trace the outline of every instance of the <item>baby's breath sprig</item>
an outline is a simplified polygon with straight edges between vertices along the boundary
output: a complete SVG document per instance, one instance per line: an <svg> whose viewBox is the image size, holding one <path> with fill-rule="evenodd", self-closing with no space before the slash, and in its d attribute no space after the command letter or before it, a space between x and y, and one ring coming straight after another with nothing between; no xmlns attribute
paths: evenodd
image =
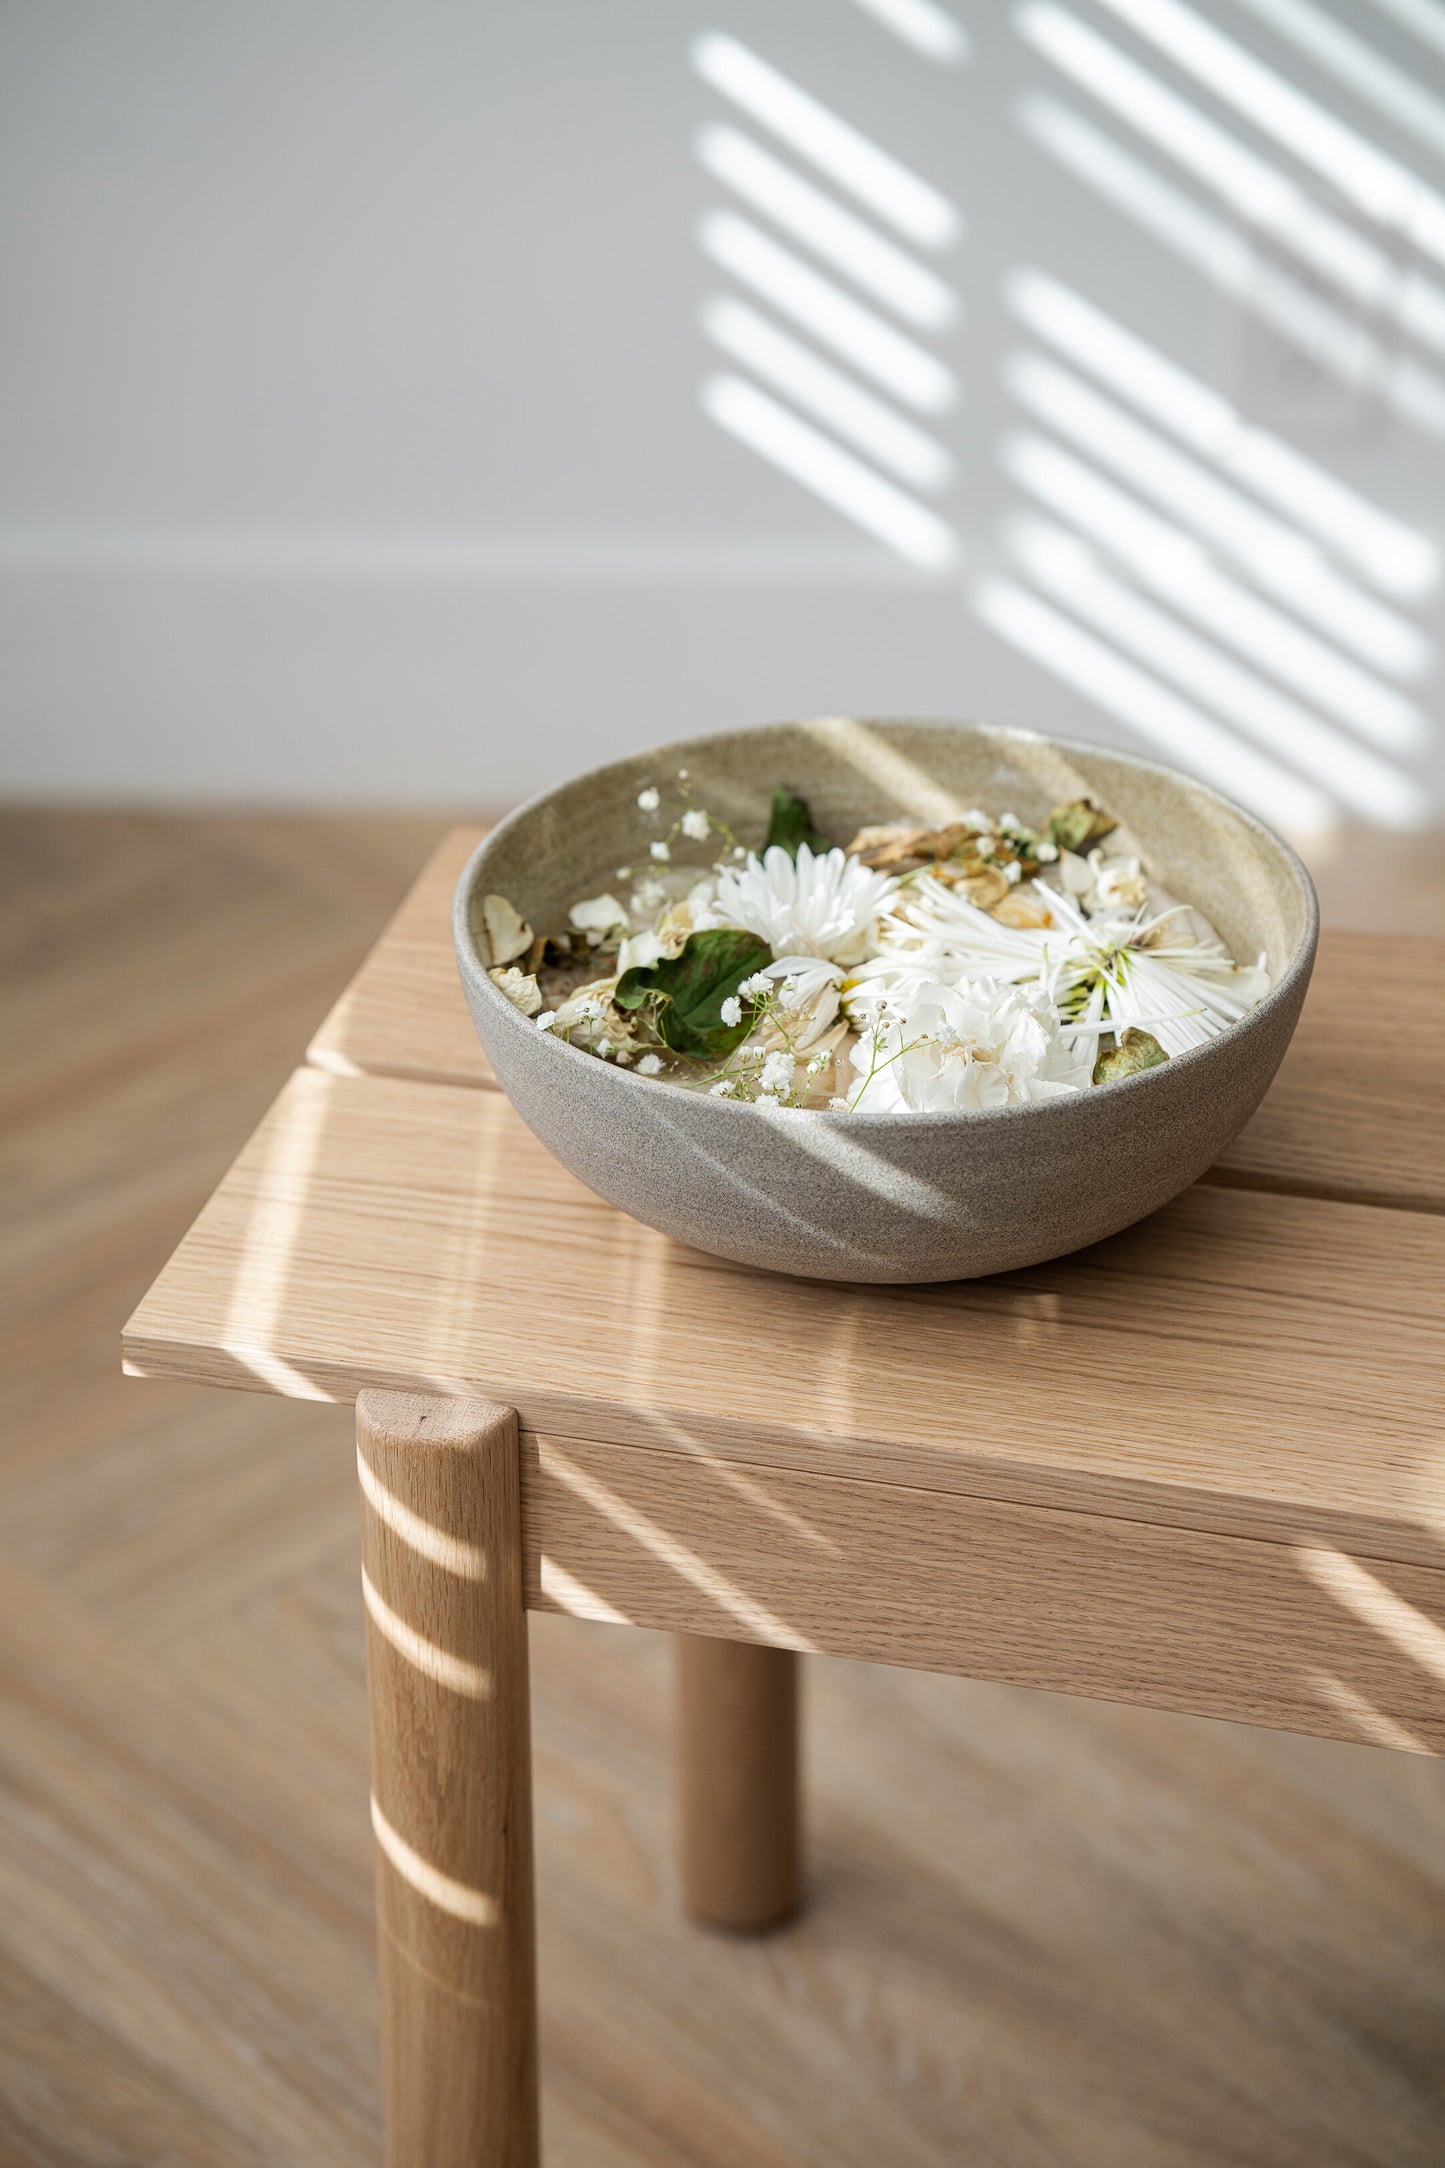
<svg viewBox="0 0 1445 2168"><path fill-rule="evenodd" d="M876 1019L869 1034L870 1065L848 1106L848 1112L856 1109L876 1077L922 1043L921 1037L910 1042L904 1043L902 1028L898 1030L899 1044L885 1059L880 1059L894 1025L890 1004L882 1000L878 1005Z"/></svg>
<svg viewBox="0 0 1445 2168"><path fill-rule="evenodd" d="M677 772L680 810L664 835L649 842L649 855L655 863L670 863L673 845L682 837L697 843L707 842L713 834L719 835L736 858L746 854L728 823L707 810L694 804L689 771L681 767ZM661 791L650 784L637 794L638 808L647 814L657 814L662 808Z"/></svg>

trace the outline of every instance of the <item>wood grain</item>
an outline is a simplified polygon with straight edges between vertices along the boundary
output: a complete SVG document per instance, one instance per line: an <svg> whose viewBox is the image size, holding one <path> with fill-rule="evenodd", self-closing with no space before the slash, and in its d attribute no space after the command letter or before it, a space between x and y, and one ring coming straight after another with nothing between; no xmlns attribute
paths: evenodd
<svg viewBox="0 0 1445 2168"><path fill-rule="evenodd" d="M1445 1225L1439 1218L1199 1185L1146 1223L1077 1257L993 1280L923 1288L847 1288L755 1274L674 1245L586 1192L530 1135L498 1093L299 1071L126 1328L126 1360L135 1373L350 1399L365 1385L494 1397L518 1408L525 1428L708 1461L862 1478L1439 1564L1445 1510L1438 1407L1445 1382Z"/></svg>
<svg viewBox="0 0 1445 2168"><path fill-rule="evenodd" d="M1417 936L1390 936L1326 929L1299 1026L1281 1069L1257 1114L1205 1179L1304 1195L1445 1213L1445 941Z"/></svg>
<svg viewBox="0 0 1445 2168"><path fill-rule="evenodd" d="M654 1453L622 1453L574 1439L528 1438L523 1469L527 1604L582 1616L965 1675L1434 1754L1445 1753L1445 1571L1363 1562L1323 1545L1284 1545L776 1469L743 1501L724 1466L703 1467Z"/></svg>
<svg viewBox="0 0 1445 2168"><path fill-rule="evenodd" d="M539 2168L539 2143L529 1690L522 1571L517 1424L512 1410L483 1403L367 1392L356 1403L377 1881L385 2168Z"/></svg>
<svg viewBox="0 0 1445 2168"><path fill-rule="evenodd" d="M679 1847L683 1900L691 1916L710 1925L749 1932L777 1926L794 1914L801 1894L802 1860L800 1821L798 1664L794 1651L748 1641L708 1638L684 1631L677 1638L676 1696ZM553 1561L552 1586L561 1586L554 1567L573 1550L561 1527L553 1528L545 1500L547 1485L532 1482L532 1560L527 1586L541 1597L540 1545L545 1544ZM556 1603L556 1609L585 1609L586 1598ZM623 1577L614 1571L605 1576L615 1584Z"/></svg>
<svg viewBox="0 0 1445 2168"><path fill-rule="evenodd" d="M462 993L452 944L451 913L453 896L461 871L486 830L454 829L437 846L386 929L312 1038L307 1059L339 1074L393 1076L495 1088L495 1078L478 1041Z"/></svg>
<svg viewBox="0 0 1445 2168"><path fill-rule="evenodd" d="M1441 1074L1445 1074L1445 939L1339 931L1326 926L1301 1022L1278 1078L1256 1116L1205 1179L1297 1194L1445 1212L1445 1126L1438 1118ZM451 896L467 859L484 830L460 828L441 842L392 922L312 1041L309 1060L340 1073L401 1077L495 1088L495 1079L475 1037L457 979L450 929ZM1366 1034L1390 1018L1389 1058L1361 1059Z"/></svg>

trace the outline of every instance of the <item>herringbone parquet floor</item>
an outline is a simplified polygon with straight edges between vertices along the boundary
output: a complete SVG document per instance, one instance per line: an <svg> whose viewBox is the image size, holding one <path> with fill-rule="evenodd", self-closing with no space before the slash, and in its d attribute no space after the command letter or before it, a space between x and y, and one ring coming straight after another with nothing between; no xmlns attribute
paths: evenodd
<svg viewBox="0 0 1445 2168"><path fill-rule="evenodd" d="M280 1081L428 847L426 822L14 814L0 819L0 1264L0 2161L58 2168L343 2168L377 2151L364 1695L349 1411L120 1381L117 1327ZM547 2160L594 2168L1437 2168L1445 2155L1445 1768L1406 1757L897 1672L814 1662L808 1682L813 1906L792 1934L756 1943L700 1938L676 1917L669 1852L668 1649L657 1637L541 1617L533 1621ZM1397 849L1324 870L1336 917L1441 927L1440 854Z"/></svg>

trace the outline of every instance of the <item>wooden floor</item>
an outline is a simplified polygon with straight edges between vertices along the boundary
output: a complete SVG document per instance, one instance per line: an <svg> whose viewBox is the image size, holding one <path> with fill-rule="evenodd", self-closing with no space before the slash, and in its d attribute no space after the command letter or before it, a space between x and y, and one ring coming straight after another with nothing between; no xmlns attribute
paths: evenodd
<svg viewBox="0 0 1445 2168"><path fill-rule="evenodd" d="M365 1727L351 1411L120 1381L117 1328L303 1046L439 828L423 822L30 815L0 817L0 1264L0 1697L0 2163L353 2168L377 2149ZM533 1618L547 2162L586 2168L1437 2168L1445 2154L1445 1766L1398 1755L820 1660L807 1671L813 1902L793 1933L756 1943L703 1938L677 1918L670 1851L669 1648L656 1636ZM1327 909L1339 921L1445 931L1442 855L1434 843L1321 864Z"/></svg>

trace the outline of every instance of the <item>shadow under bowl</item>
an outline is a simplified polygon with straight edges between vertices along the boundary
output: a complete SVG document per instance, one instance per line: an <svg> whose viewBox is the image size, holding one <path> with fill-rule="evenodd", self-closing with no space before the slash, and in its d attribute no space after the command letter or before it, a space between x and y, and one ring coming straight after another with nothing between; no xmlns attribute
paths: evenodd
<svg viewBox="0 0 1445 2168"><path fill-rule="evenodd" d="M1275 1074L1297 1023L1314 959L1319 919L1312 882L1295 853L1253 816L1191 777L1117 751L1010 730L922 722L831 719L744 730L669 746L599 768L530 800L489 834L468 863L455 894L454 933L463 986L479 1038L505 1092L529 1128L587 1187L635 1217L685 1243L752 1266L833 1281L915 1283L985 1275L1041 1262L1105 1238L1155 1210L1200 1176L1249 1120ZM576 899L618 887L618 865L641 861L651 829L635 800L650 782L667 790L679 765L688 769L693 798L747 840L761 836L775 782L804 795L822 832L846 841L863 823L906 818L939 825L977 804L1038 824L1056 803L1090 795L1136 837L1148 873L1208 917L1236 958L1266 957L1271 990L1243 1020L1150 1072L1050 1101L966 1113L769 1112L621 1070L538 1030L491 983L475 935L483 896L504 893L537 929L565 927ZM712 853L695 846L699 874Z"/></svg>

